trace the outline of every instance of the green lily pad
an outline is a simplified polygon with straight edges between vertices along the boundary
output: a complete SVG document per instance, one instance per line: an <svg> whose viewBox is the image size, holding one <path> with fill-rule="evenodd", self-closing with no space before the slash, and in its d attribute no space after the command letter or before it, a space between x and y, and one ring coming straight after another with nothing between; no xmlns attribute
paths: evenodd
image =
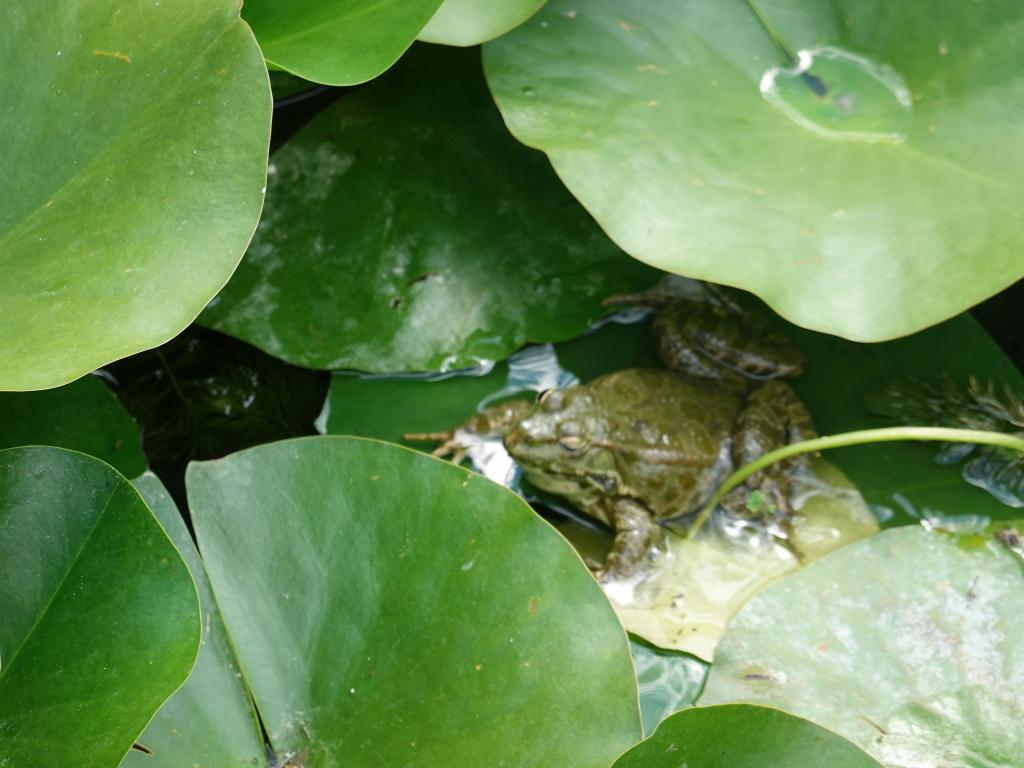
<svg viewBox="0 0 1024 768"><path fill-rule="evenodd" d="M283 3L276 0L246 0L243 14L255 33L268 63L311 81L334 85L352 85L372 79L390 67L410 45L441 4L442 0L297 0Z"/></svg>
<svg viewBox="0 0 1024 768"><path fill-rule="evenodd" d="M845 739L815 724L778 710L743 704L709 707L690 708L667 719L651 737L631 749L616 761L614 768L784 768L880 768L878 763Z"/></svg>
<svg viewBox="0 0 1024 768"><path fill-rule="evenodd" d="M43 447L0 450L0 661L0 733L4 768L65 768L68 764L116 766L162 702L187 679L200 642L200 619L195 587L180 556L132 485L100 460L64 449Z"/></svg>
<svg viewBox="0 0 1024 768"><path fill-rule="evenodd" d="M1024 131L1016 107L1024 97L1024 39L1017 32L1024 17L1024 6L1007 0L975 5L956 1L880 3L773 0L675 3L553 0L527 23L484 48L488 81L513 133L527 145L545 150L562 179L617 243L636 258L668 271L749 289L797 325L858 340L875 341L906 335L952 316L1024 276L1020 236L1024 196L1017 181L1024 172Z"/></svg>
<svg viewBox="0 0 1024 768"><path fill-rule="evenodd" d="M307 438L258 447L212 462L192 463L187 474L189 504L211 583L241 665L277 756L311 766L333 765L342 757L352 766L388 764L478 766L513 758L517 765L604 767L641 735L636 689L626 638L600 588L565 541L513 494L473 473L396 446L361 439Z"/></svg>
<svg viewBox="0 0 1024 768"><path fill-rule="evenodd" d="M86 376L76 381L55 389L36 392L0 393L0 448L30 445L48 445L75 450L101 459L129 478L138 476L146 469L146 459L142 452L139 428L111 390L98 376Z"/></svg>
<svg viewBox="0 0 1024 768"><path fill-rule="evenodd" d="M419 34L419 39L428 42L462 46L476 45L497 37L521 24L538 10L547 0L505 0L499 4L485 0L446 0Z"/></svg>
<svg viewBox="0 0 1024 768"><path fill-rule="evenodd" d="M1021 563L998 542L966 548L953 536L916 526L890 530L841 550L774 585L747 604L734 618L720 646L701 703L747 701L778 706L841 733L891 768L915 768L919 766L1015 766L1024 752L1024 614L1019 609L1024 580Z"/></svg>
<svg viewBox="0 0 1024 768"><path fill-rule="evenodd" d="M605 236L559 182L542 156L520 146L508 135L486 91L475 51L422 45L383 78L321 113L273 157L267 208L249 252L232 280L199 321L245 341L289 362L313 368L348 368L373 371L450 370L504 357L527 341L552 341L574 337L605 312L600 300L617 291L634 289L653 281L655 273L623 255Z"/></svg>
<svg viewBox="0 0 1024 768"><path fill-rule="evenodd" d="M203 624L203 635L198 657L188 680L161 708L137 741L148 753L132 750L121 763L121 768L255 768L269 765L252 702L243 682L198 551L175 504L158 478L150 472L132 481L177 548L187 565L198 590Z"/></svg>
<svg viewBox="0 0 1024 768"><path fill-rule="evenodd" d="M164 342L185 328L227 281L248 243L262 208L271 112L269 84L258 48L246 24L239 19L237 0L170 0L142 3L29 0L8 5L0 33L0 88L6 104L0 115L0 179L0 263L5 277L0 292L0 390L44 389L67 383L108 362Z"/></svg>

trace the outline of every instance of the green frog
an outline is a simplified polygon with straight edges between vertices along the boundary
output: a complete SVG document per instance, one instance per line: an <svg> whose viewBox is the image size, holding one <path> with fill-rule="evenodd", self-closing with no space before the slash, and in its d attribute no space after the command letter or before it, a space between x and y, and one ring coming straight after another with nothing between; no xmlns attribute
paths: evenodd
<svg viewBox="0 0 1024 768"><path fill-rule="evenodd" d="M469 438L500 437L530 484L562 497L615 531L614 545L598 575L603 580L628 579L665 553L665 522L681 519L703 507L720 483L736 468L786 443L816 436L809 413L790 387L778 379L801 374L804 364L800 351L762 316L740 307L722 294L710 293L700 301L651 293L615 297L615 303L641 303L655 307L652 328L665 369L627 369L606 374L589 383L545 392L535 402L512 400L477 414L453 432L405 436L409 439L444 440L434 454L463 460ZM752 498L782 514L789 511L789 477L796 463L774 465L728 495L722 504L737 514L749 517Z"/></svg>

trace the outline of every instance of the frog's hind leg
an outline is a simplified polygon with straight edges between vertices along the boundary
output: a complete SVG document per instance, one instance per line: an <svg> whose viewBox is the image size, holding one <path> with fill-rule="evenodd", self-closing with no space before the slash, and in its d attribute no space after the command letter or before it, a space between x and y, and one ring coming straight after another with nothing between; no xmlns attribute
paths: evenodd
<svg viewBox="0 0 1024 768"><path fill-rule="evenodd" d="M734 466L740 467L771 451L790 443L813 438L817 435L809 412L790 387L782 381L768 381L753 390L738 417L732 452ZM795 468L808 466L812 454L804 454L787 461L777 463L754 475L746 482L749 489L758 490L783 513L790 512L789 493L789 478Z"/></svg>
<svg viewBox="0 0 1024 768"><path fill-rule="evenodd" d="M667 534L645 507L632 499L617 497L608 500L606 513L616 532L613 545L603 567L595 574L601 582L626 580L638 574L653 561L667 555Z"/></svg>

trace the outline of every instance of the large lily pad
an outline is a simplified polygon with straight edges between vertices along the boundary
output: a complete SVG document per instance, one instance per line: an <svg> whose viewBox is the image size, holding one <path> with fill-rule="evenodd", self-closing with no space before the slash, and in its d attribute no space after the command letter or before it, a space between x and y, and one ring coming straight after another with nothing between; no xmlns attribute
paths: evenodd
<svg viewBox="0 0 1024 768"><path fill-rule="evenodd" d="M241 676L196 546L174 502L155 474L147 473L133 482L186 562L198 590L203 624L202 642L195 665L186 683L164 704L137 741L147 751L132 750L122 762L122 768L256 768L268 766L266 751L251 700Z"/></svg>
<svg viewBox="0 0 1024 768"><path fill-rule="evenodd" d="M276 0L248 0L244 6L244 17L251 25L268 63L311 81L335 85L352 85L372 79L390 67L410 45L441 4L442 0L296 0L287 3Z"/></svg>
<svg viewBox="0 0 1024 768"><path fill-rule="evenodd" d="M838 551L763 592L736 614L721 644L700 703L716 703L741 700L781 707L843 734L892 768L916 768L920 766L1017 766L1024 749L1024 614L1019 610L1024 578L1020 562L997 541L978 547L966 547L954 537L915 526L891 530Z"/></svg>
<svg viewBox="0 0 1024 768"><path fill-rule="evenodd" d="M0 393L0 448L30 445L49 445L71 449L96 457L110 464L125 476L131 478L140 475L146 468L146 459L142 452L139 428L111 390L98 376L87 376L62 387L38 392Z"/></svg>
<svg viewBox="0 0 1024 768"><path fill-rule="evenodd" d="M499 36L522 23L538 10L546 0L507 0L497 3L486 0L446 0L419 34L419 39L428 42L462 46L476 45Z"/></svg>
<svg viewBox="0 0 1024 768"><path fill-rule="evenodd" d="M0 87L6 106L0 113L0 257L4 278L0 293L0 389L42 389L66 383L107 362L162 343L182 330L227 281L250 239L262 206L270 121L270 91L260 52L247 26L239 19L237 0L169 0L141 3L30 0L7 5L0 31Z"/></svg>
<svg viewBox="0 0 1024 768"><path fill-rule="evenodd" d="M778 710L756 706L739 704L711 707L690 708L667 719L651 737L631 749L616 761L614 768L793 768L881 768L876 761L845 739L815 724Z"/></svg>
<svg viewBox="0 0 1024 768"><path fill-rule="evenodd" d="M632 255L661 269L749 289L798 325L859 340L876 341L904 335L950 317L1024 275L1020 253L1024 132L1016 107L1024 97L1024 40L1019 33L1024 7L1010 0L971 4L955 0L884 3L759 0L640 2L553 0L525 25L485 47L488 81L512 131L522 142L546 151L560 176L616 242Z"/></svg>
<svg viewBox="0 0 1024 768"><path fill-rule="evenodd" d="M116 766L158 707L188 676L200 643L200 619L195 587L180 556L132 485L104 463L85 455L57 448L16 448L0 451L0 629L0 739L4 768L64 768L71 762L77 765Z"/></svg>
<svg viewBox="0 0 1024 768"><path fill-rule="evenodd" d="M273 156L267 208L253 243L237 274L199 321L293 363L309 367L389 371L453 369L504 357L528 340L549 341L573 337L606 312L599 304L606 295L652 282L654 273L620 253L560 184L542 156L520 146L508 135L485 89L476 52L423 45L380 80L323 112Z"/></svg>
<svg viewBox="0 0 1024 768"><path fill-rule="evenodd" d="M360 439L310 438L257 447L217 461L191 464L187 478L190 508L209 577L242 668L279 760L293 755L306 766L351 765L478 766L513 759L517 765L605 766L641 735L636 690L626 637L599 588L566 542L513 494L470 472L399 447Z"/></svg>

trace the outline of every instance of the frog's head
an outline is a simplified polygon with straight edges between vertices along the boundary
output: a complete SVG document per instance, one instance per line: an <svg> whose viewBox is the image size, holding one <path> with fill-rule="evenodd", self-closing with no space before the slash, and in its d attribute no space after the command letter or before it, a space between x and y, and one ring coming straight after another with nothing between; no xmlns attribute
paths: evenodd
<svg viewBox="0 0 1024 768"><path fill-rule="evenodd" d="M607 447L608 428L599 406L586 386L549 390L542 395L530 413L507 431L504 438L506 448L532 483L542 490L578 500L581 494L614 492L619 480L613 454Z"/></svg>

